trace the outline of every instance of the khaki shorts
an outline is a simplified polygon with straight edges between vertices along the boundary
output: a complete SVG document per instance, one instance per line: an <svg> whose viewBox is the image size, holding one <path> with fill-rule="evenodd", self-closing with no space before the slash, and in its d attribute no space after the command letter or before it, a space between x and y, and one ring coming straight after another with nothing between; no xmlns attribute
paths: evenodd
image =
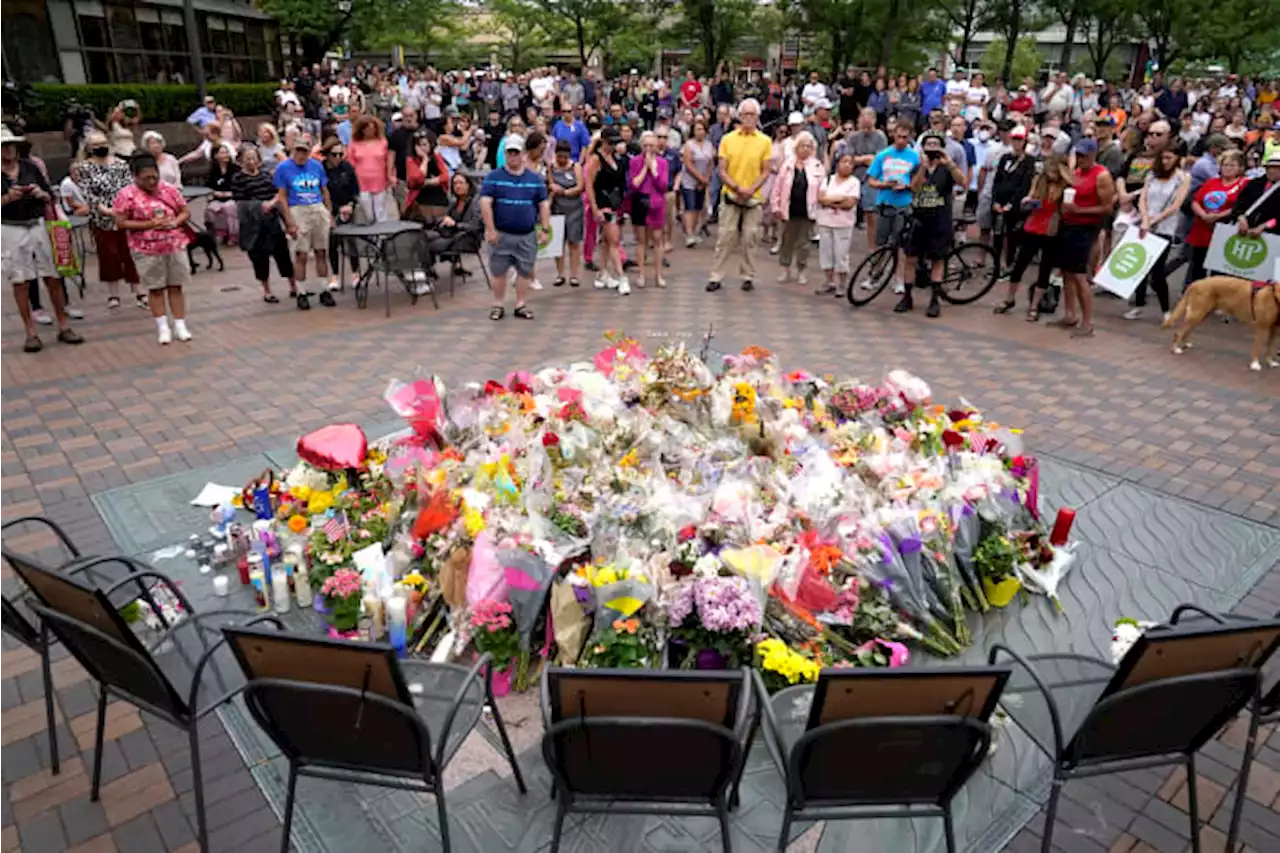
<svg viewBox="0 0 1280 853"><path fill-rule="evenodd" d="M30 279L54 277L58 276L53 260L49 235L42 220L27 225L5 224L0 231L0 246L2 250L2 262L4 281L12 283L23 283Z"/></svg>
<svg viewBox="0 0 1280 853"><path fill-rule="evenodd" d="M291 206L290 214L297 229L297 236L290 240L290 248L295 253L305 253L309 250L319 250L324 251L328 249L331 220L329 210L322 204Z"/></svg>
<svg viewBox="0 0 1280 853"><path fill-rule="evenodd" d="M190 283L190 269L187 257L184 251L158 255L149 255L135 254L133 258L138 274L140 283L150 291L162 290L168 287L183 287Z"/></svg>

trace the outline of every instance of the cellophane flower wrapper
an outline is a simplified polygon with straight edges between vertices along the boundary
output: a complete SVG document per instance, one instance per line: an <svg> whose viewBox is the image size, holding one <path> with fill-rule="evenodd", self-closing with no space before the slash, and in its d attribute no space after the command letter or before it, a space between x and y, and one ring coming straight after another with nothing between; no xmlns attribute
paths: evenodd
<svg viewBox="0 0 1280 853"><path fill-rule="evenodd" d="M645 577L628 577L613 583L593 587L593 595L595 607L594 630L599 631L611 625L616 620L630 618L640 611L647 603L653 599L656 592L654 584Z"/></svg>
<svg viewBox="0 0 1280 853"><path fill-rule="evenodd" d="M555 568L541 557L521 548L505 548L497 550L497 558L503 569L508 598L511 605L522 649L528 650L536 622L547 600L548 593L555 576Z"/></svg>
<svg viewBox="0 0 1280 853"><path fill-rule="evenodd" d="M1046 596L1052 600L1058 608L1062 608L1058 595L1058 589L1075 561L1075 548L1073 543L1065 546L1055 546L1053 559L1050 565L1040 568L1034 568L1020 561L1015 562L1014 567L1015 573L1028 591Z"/></svg>
<svg viewBox="0 0 1280 853"><path fill-rule="evenodd" d="M899 512L898 520L887 525L878 536L882 554L879 562L873 560L863 563L863 571L884 590L895 607L903 612L922 636L922 642L937 654L947 656L958 653L962 647L936 615L942 608L922 575L920 560L921 541Z"/></svg>
<svg viewBox="0 0 1280 853"><path fill-rule="evenodd" d="M435 442L439 439L438 430L443 413L442 409L440 389L434 379L420 379L409 382L392 379L383 395L384 399L393 410L406 421L419 439L424 442Z"/></svg>
<svg viewBox="0 0 1280 853"><path fill-rule="evenodd" d="M971 504L962 501L952 507L951 512L954 533L953 537L951 558L956 572L963 584L963 592L971 602L971 606L984 612L990 609L984 593L981 581L973 565L973 555L981 533L981 521L977 511Z"/></svg>
<svg viewBox="0 0 1280 853"><path fill-rule="evenodd" d="M482 601L491 600L505 603L508 599L508 591L506 582L505 571L498 557L496 544L492 533L486 529L477 536L472 549L466 588L466 601L469 608Z"/></svg>

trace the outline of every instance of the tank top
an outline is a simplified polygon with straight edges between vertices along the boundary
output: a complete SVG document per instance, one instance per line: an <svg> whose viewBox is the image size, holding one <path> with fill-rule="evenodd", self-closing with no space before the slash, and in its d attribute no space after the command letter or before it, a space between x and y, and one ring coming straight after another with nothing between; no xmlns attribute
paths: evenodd
<svg viewBox="0 0 1280 853"><path fill-rule="evenodd" d="M1098 181L1101 175L1107 173L1106 168L1096 163L1085 173L1077 169L1074 176L1073 187L1075 194L1074 202L1077 206L1086 207L1095 207L1100 204L1098 192ZM1073 225L1096 225L1101 223L1104 218L1102 214L1083 214L1062 212L1061 220L1064 224Z"/></svg>
<svg viewBox="0 0 1280 853"><path fill-rule="evenodd" d="M1168 178L1160 179L1153 174L1149 177L1146 189L1148 216L1153 219L1165 211L1172 203L1183 178L1183 172L1177 168ZM1179 216L1169 216L1154 225L1153 232L1161 235L1171 237L1176 233Z"/></svg>
<svg viewBox="0 0 1280 853"><path fill-rule="evenodd" d="M561 169L553 165L550 169L551 177L555 184L567 190L573 188L576 184L575 168L571 165L567 168ZM582 205L582 196L557 196L553 197L552 212L558 214L566 214L580 209Z"/></svg>
<svg viewBox="0 0 1280 853"><path fill-rule="evenodd" d="M710 174L715 155L714 148L709 140L705 139L700 143L692 139L687 143L690 151L690 158L695 169L702 174ZM689 170L683 170L680 177L681 187L685 189L696 190L698 186L697 180Z"/></svg>
<svg viewBox="0 0 1280 853"><path fill-rule="evenodd" d="M599 157L599 166L594 177L594 190L596 201L602 209L611 209L615 210L621 207L625 194L626 180L620 164L616 160L612 166L603 157Z"/></svg>

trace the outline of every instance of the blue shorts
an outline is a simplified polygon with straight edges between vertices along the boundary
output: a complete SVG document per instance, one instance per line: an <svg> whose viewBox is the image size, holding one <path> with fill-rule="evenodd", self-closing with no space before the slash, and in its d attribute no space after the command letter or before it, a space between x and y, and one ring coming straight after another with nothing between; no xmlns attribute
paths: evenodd
<svg viewBox="0 0 1280 853"><path fill-rule="evenodd" d="M538 248L536 233L518 234L499 232L499 243L491 248L490 257L490 271L493 276L498 277L505 275L510 268L515 267L518 277L527 278L533 276Z"/></svg>
<svg viewBox="0 0 1280 853"><path fill-rule="evenodd" d="M681 193L684 211L690 211L699 212L703 210L705 205L707 190L706 188L692 189L682 188Z"/></svg>

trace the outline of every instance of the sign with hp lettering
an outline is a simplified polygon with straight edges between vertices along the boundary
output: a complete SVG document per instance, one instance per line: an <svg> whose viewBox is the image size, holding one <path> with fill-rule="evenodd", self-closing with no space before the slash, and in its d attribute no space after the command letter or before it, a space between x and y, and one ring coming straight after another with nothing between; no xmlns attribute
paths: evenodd
<svg viewBox="0 0 1280 853"><path fill-rule="evenodd" d="M1122 298L1127 298L1134 292L1153 266L1163 255L1168 245L1167 239L1150 232L1145 238L1139 238L1138 228L1129 228L1094 278L1095 282Z"/></svg>
<svg viewBox="0 0 1280 853"><path fill-rule="evenodd" d="M1256 238L1239 234L1234 224L1220 224L1215 226L1205 265L1209 270L1252 280L1274 280L1280 259L1280 236L1265 233Z"/></svg>

